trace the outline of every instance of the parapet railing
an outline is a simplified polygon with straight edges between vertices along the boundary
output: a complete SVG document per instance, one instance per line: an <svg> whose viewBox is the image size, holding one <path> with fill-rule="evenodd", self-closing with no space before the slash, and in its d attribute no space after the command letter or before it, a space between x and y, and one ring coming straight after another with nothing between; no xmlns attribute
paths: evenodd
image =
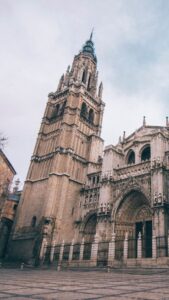
<svg viewBox="0 0 169 300"><path fill-rule="evenodd" d="M131 176L136 176L144 174L149 173L151 169L151 162L149 161L145 161L137 164L133 164L127 165L117 168L113 169L113 171L109 171L102 173L101 178L102 181L107 180L115 180L124 179Z"/></svg>

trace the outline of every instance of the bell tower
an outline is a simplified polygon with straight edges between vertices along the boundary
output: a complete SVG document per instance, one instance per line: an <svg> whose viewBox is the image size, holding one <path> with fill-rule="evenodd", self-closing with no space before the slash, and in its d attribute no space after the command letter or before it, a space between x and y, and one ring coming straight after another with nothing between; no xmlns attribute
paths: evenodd
<svg viewBox="0 0 169 300"><path fill-rule="evenodd" d="M71 67L68 66L66 73L62 75L56 91L49 94L48 101L42 121L24 187L22 197L16 222L14 229L10 248L12 249L11 256L22 258L29 258L37 255L44 236L44 234L49 245L54 240L58 243L63 240L70 242L78 233L75 225L78 213L80 195L80 191L86 181L87 174L101 170L100 159L102 155L103 141L100 136L104 106L102 99L102 92L103 88L102 83L98 86L98 81L97 60L91 34L90 38L86 42L79 53L75 56Z"/></svg>

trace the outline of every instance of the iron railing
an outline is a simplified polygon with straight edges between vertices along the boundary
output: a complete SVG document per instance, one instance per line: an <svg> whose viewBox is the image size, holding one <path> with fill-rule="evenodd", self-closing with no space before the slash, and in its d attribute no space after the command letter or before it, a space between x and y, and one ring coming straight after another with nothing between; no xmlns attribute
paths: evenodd
<svg viewBox="0 0 169 300"><path fill-rule="evenodd" d="M60 259L65 262L69 260L70 251L72 246L72 256L70 256L72 260L80 260L80 252L82 248L84 253L81 253L82 257L81 256L82 260L87 261L92 259L91 252L92 254L92 248L96 246L97 251L97 255L95 258L97 261L97 265L104 266L108 265L109 247L109 243L113 241L101 241L103 242L95 243L87 242L83 244L78 243L71 245L72 244L56 245L54 248L50 246L46 246L45 252L44 263L50 263L51 254L53 250L53 257L52 261L57 263ZM151 237L141 238L141 258L152 258L154 254L152 253L156 253L156 257L165 257L169 256L168 253L168 236L160 236L155 238L155 244ZM126 243L128 247L127 250L127 258L131 259L137 258L138 254L138 239L133 238L129 237ZM119 261L123 261L124 257L124 238L120 237L116 237L115 241L113 242L115 250L115 255L114 259ZM61 246L63 250L63 252L61 256ZM112 249L112 247L109 248Z"/></svg>

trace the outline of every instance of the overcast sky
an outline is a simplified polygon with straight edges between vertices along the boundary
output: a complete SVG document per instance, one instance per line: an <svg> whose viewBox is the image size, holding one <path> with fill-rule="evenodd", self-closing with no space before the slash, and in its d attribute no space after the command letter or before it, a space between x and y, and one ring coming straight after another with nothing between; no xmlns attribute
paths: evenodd
<svg viewBox="0 0 169 300"><path fill-rule="evenodd" d="M99 80L103 81L104 91L103 96L106 106L104 115L102 135L106 144L117 144L119 137L125 129L127 136L142 125L142 119L145 114L148 125L165 125L165 118L168 113L169 91L169 0L48 0L0 0L0 106L1 110L0 117L0 131L8 137L8 143L4 151L15 168L22 183L25 179L47 100L48 93L56 90L58 80L69 64L71 65L74 55L78 53L85 41L89 38L92 27L94 27L94 42L98 60Z"/></svg>

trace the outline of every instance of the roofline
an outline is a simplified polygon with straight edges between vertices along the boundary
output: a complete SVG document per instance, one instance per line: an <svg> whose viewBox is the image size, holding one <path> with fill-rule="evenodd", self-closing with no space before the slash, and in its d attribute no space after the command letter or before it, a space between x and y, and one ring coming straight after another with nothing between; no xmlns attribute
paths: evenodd
<svg viewBox="0 0 169 300"><path fill-rule="evenodd" d="M8 159L5 154L2 150L1 148L0 150L0 154L3 158L7 164L8 166L11 170L14 175L16 175L17 174L14 168Z"/></svg>
<svg viewBox="0 0 169 300"><path fill-rule="evenodd" d="M146 128L162 129L169 129L167 126L159 126L147 125L143 126L143 125L137 129L124 139L126 140L133 136L135 133L140 131L141 129Z"/></svg>

